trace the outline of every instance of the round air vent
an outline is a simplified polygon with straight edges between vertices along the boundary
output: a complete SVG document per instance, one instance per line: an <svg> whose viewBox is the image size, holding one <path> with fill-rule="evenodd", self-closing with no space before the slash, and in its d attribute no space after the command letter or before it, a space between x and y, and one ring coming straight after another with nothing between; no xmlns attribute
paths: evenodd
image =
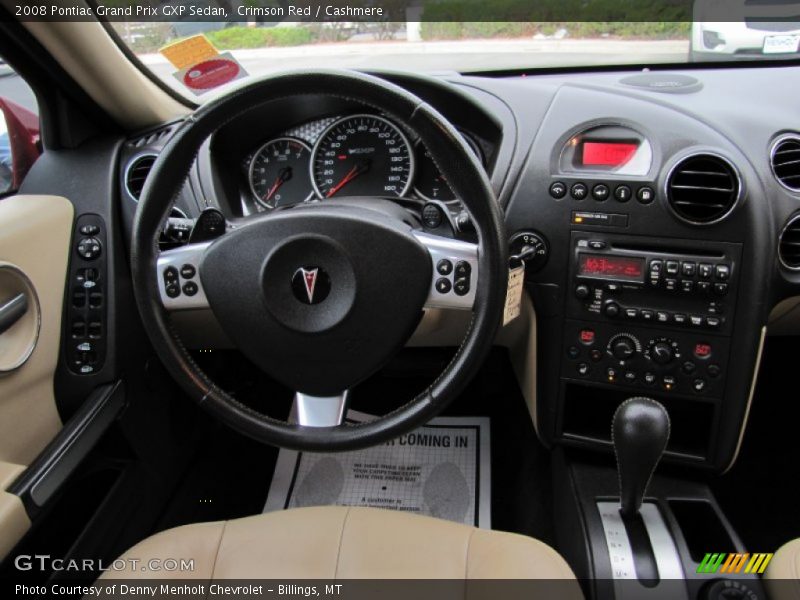
<svg viewBox="0 0 800 600"><path fill-rule="evenodd" d="M796 192L800 191L800 137L794 136L786 136L779 139L773 147L771 155L771 164L773 172L778 181L784 186L789 189Z"/></svg>
<svg viewBox="0 0 800 600"><path fill-rule="evenodd" d="M779 247L779 257L781 262L785 267L795 270L800 269L800 215L796 215L788 222L780 236Z"/></svg>
<svg viewBox="0 0 800 600"><path fill-rule="evenodd" d="M675 213L685 221L695 224L707 224L716 222L722 219L733 209L740 192L740 183L734 167L726 160L718 156L709 154L697 154L684 159L674 167L668 177L666 187L668 203Z"/></svg>
<svg viewBox="0 0 800 600"><path fill-rule="evenodd" d="M148 175L157 157L156 155L142 155L133 160L129 165L126 173L125 182L126 188L131 197L138 201Z"/></svg>

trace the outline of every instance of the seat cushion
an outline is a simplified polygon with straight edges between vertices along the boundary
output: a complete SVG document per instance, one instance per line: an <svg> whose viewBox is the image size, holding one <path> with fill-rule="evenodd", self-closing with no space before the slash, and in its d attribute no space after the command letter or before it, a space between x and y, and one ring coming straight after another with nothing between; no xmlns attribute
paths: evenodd
<svg viewBox="0 0 800 600"><path fill-rule="evenodd" d="M432 518L385 510L342 507L311 507L264 514L230 521L193 524L161 532L139 543L121 557L140 560L138 569L107 571L102 578L132 578L273 579L408 579L572 579L575 586L567 585L577 599L581 597L579 587L570 568L562 557L546 544L521 535L485 530ZM141 563L151 559L194 559L194 571L186 573L160 571L141 573Z"/></svg>
<svg viewBox="0 0 800 600"><path fill-rule="evenodd" d="M777 550L768 567L765 574L765 580L771 600L800 600L800 538L787 543Z"/></svg>

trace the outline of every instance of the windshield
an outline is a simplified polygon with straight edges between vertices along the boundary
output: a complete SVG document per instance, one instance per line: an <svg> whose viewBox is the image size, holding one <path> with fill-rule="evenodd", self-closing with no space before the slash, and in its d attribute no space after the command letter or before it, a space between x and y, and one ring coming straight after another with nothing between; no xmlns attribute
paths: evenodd
<svg viewBox="0 0 800 600"><path fill-rule="evenodd" d="M422 73L531 71L546 68L754 60L796 59L800 56L800 3L783 0L653 0L646 1L570 0L532 2L528 0L387 0L298 4L287 0L205 0L174 2L149 2L157 10L147 20L136 20L105 7L96 8L98 18L109 20L123 43L158 77L180 92L198 99L239 80L294 68L351 68L365 70L404 70ZM547 17L551 19L534 22L523 17Z"/></svg>

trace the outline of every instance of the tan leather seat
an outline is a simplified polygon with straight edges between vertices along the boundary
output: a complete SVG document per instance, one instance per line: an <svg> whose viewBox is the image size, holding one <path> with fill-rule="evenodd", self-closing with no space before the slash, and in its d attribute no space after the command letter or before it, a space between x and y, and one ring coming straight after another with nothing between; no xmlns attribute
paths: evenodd
<svg viewBox="0 0 800 600"><path fill-rule="evenodd" d="M121 557L140 560L136 569L105 572L103 578L284 579L407 579L572 579L560 589L560 595L566 592L568 597L581 598L581 592L573 573L563 558L545 543L521 535L484 530L437 519L393 511L362 508L332 507L312 507L265 514L236 520L188 525L159 533L139 543ZM142 573L141 564L152 559L194 559L194 572L180 573L162 571Z"/></svg>
<svg viewBox="0 0 800 600"><path fill-rule="evenodd" d="M787 543L777 550L768 567L765 574L765 581L771 600L800 600L800 538Z"/></svg>

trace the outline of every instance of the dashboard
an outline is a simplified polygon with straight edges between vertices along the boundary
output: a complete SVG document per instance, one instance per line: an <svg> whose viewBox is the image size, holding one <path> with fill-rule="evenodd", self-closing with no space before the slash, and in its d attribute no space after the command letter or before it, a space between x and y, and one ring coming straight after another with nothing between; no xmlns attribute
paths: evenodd
<svg viewBox="0 0 800 600"><path fill-rule="evenodd" d="M662 401L674 421L668 460L717 471L726 469L738 451L750 407L754 379L771 310L781 303L784 316L792 312L800 291L800 143L794 102L777 94L766 100L761 92L779 81L800 86L797 68L734 68L690 71L565 73L520 77L381 75L426 100L454 124L486 173L505 215L511 256L525 256L525 290L534 310L533 340L535 361L519 368L534 370L535 390L527 397L539 435L547 443L610 451L609 424L614 410L627 396L644 394ZM390 199L415 217L420 227L444 236L470 237L469 216L412 132L401 121L341 98L306 96L257 106L216 133L204 146L176 204L176 216L196 217L205 207L217 207L230 221L301 204L357 196ZM157 155L177 123L129 139L122 150L119 185L123 219L129 232L136 206L136 175L143 159ZM457 345L459 329L451 337L439 336L429 343ZM212 330L208 322L193 320L192 332ZM196 348L211 343L196 336ZM436 211L440 221L425 219Z"/></svg>

